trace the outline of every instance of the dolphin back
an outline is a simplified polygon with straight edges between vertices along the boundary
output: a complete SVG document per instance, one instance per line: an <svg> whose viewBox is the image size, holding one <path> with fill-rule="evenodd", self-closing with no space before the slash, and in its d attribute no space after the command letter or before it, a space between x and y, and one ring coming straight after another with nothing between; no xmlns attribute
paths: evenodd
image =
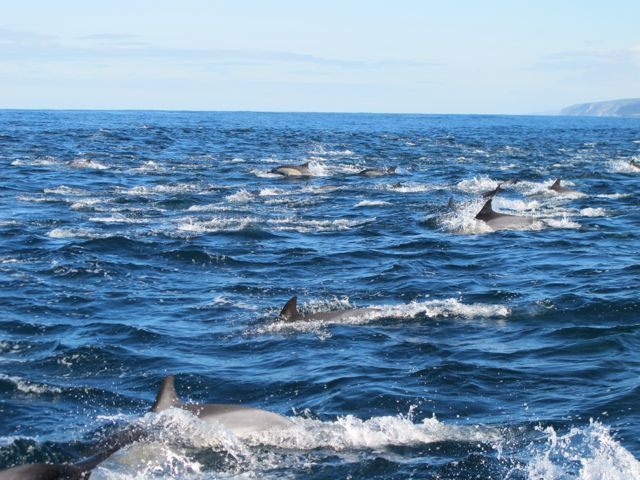
<svg viewBox="0 0 640 480"><path fill-rule="evenodd" d="M75 480L89 478L89 471L70 464L51 464L40 463L36 464L30 464L22 465L0 471L0 480Z"/></svg>

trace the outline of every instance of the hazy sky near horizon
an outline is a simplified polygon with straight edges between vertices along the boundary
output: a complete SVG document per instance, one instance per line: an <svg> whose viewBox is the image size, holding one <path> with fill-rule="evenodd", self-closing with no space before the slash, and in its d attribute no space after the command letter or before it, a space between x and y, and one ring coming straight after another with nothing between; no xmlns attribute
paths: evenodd
<svg viewBox="0 0 640 480"><path fill-rule="evenodd" d="M346 0L339 1L249 0L208 1L202 0L137 0L100 2L72 0L4 2L0 24L0 108L60 108L400 112L441 113L495 113L522 114L557 110L573 103L640 96L640 3L636 0L494 1Z"/></svg>

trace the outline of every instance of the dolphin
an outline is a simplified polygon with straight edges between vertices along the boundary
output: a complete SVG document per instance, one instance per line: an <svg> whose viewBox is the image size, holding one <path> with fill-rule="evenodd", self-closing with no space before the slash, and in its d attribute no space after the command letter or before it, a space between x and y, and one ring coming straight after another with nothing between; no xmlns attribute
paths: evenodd
<svg viewBox="0 0 640 480"><path fill-rule="evenodd" d="M283 321L287 322L304 321L319 321L338 322L347 319L365 315L371 313L381 311L377 308L359 308L338 310L308 314L304 315L297 310L297 296L294 296L286 303L280 314L279 318Z"/></svg>
<svg viewBox="0 0 640 480"><path fill-rule="evenodd" d="M156 400L150 410L157 413L172 407L189 411L207 423L219 423L235 434L239 435L261 431L273 428L286 428L294 425L289 419L275 413L247 406L234 404L207 404L185 403L179 400L175 390L175 379L173 375L168 375L163 381L159 389Z"/></svg>
<svg viewBox="0 0 640 480"><path fill-rule="evenodd" d="M525 228L533 224L535 220L534 218L506 214L495 212L492 208L492 202L493 198L489 198L475 218L475 219L483 221L494 230L505 229L520 229Z"/></svg>
<svg viewBox="0 0 640 480"><path fill-rule="evenodd" d="M160 385L155 401L151 408L152 412L158 413L172 407L187 410L207 422L218 422L235 434L240 435L264 430L272 428L285 428L294 424L285 417L271 412L241 405L225 404L203 404L183 403L178 399L174 385L175 379L173 375L168 375ZM50 464L42 463L21 465L0 471L0 480L81 480L88 479L92 470L118 450L130 444L145 438L146 434L143 428L137 425L131 425L126 428L108 437L96 446L97 453L92 456L78 462L67 464Z"/></svg>
<svg viewBox="0 0 640 480"><path fill-rule="evenodd" d="M283 165L276 167L271 170L271 173L279 174L288 177L305 177L314 175L310 171L309 167L310 161L300 165Z"/></svg>
<svg viewBox="0 0 640 480"><path fill-rule="evenodd" d="M140 426L131 425L125 429L110 436L97 445L98 452L92 456L72 464L52 464L42 463L21 465L0 471L0 480L81 480L88 479L92 470L118 450L143 438L145 433Z"/></svg>
<svg viewBox="0 0 640 480"><path fill-rule="evenodd" d="M640 170L640 163L638 163L635 159L631 159L629 163L630 166L638 170Z"/></svg>
<svg viewBox="0 0 640 480"><path fill-rule="evenodd" d="M375 177L387 175L391 175L396 173L397 167L388 167L386 168L368 168L361 171L357 174L364 176L371 177Z"/></svg>
<svg viewBox="0 0 640 480"><path fill-rule="evenodd" d="M562 180L558 179L547 189L562 195L583 195L583 193L579 191L571 189L568 188L561 185L561 181Z"/></svg>

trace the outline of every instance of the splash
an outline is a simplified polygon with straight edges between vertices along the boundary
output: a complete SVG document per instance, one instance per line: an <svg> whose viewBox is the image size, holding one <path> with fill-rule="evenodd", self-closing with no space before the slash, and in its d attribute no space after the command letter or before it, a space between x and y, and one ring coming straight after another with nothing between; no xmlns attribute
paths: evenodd
<svg viewBox="0 0 640 480"><path fill-rule="evenodd" d="M240 189L239 191L233 194L226 196L224 199L231 203L245 203L249 202L255 198L250 192L245 189Z"/></svg>
<svg viewBox="0 0 640 480"><path fill-rule="evenodd" d="M570 478L575 478L581 480L628 480L640 478L640 462L616 440L612 436L609 428L596 421L591 421L587 427L580 428L574 427L566 434L560 435L550 426L541 431L546 437L546 443L540 451L535 452L533 458L526 466L526 472L528 480L558 480Z"/></svg>

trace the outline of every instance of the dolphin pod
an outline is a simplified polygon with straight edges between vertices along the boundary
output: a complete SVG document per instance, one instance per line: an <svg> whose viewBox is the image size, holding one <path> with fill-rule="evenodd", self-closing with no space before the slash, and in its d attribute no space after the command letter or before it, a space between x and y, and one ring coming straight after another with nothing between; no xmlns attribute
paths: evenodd
<svg viewBox="0 0 640 480"><path fill-rule="evenodd" d="M275 428L285 428L291 426L292 422L286 418L275 413L242 405L226 404L205 404L183 403L177 396L174 385L175 379L173 375L168 375L160 385L155 401L149 411L158 413L170 408L177 408L189 411L207 423L219 423L235 434L240 434L260 431ZM118 450L130 444L145 438L146 432L139 426L131 425L120 431L108 437L97 445L98 452L92 456L78 462L67 464L51 464L43 463L19 465L0 472L0 480L83 480L88 478L95 467Z"/></svg>
<svg viewBox="0 0 640 480"><path fill-rule="evenodd" d="M360 308L336 310L331 311L306 314L301 314L297 309L297 296L294 296L286 303L280 314L280 319L285 322L306 321L323 321L338 322L342 320L365 315L370 313L380 311L376 308Z"/></svg>

